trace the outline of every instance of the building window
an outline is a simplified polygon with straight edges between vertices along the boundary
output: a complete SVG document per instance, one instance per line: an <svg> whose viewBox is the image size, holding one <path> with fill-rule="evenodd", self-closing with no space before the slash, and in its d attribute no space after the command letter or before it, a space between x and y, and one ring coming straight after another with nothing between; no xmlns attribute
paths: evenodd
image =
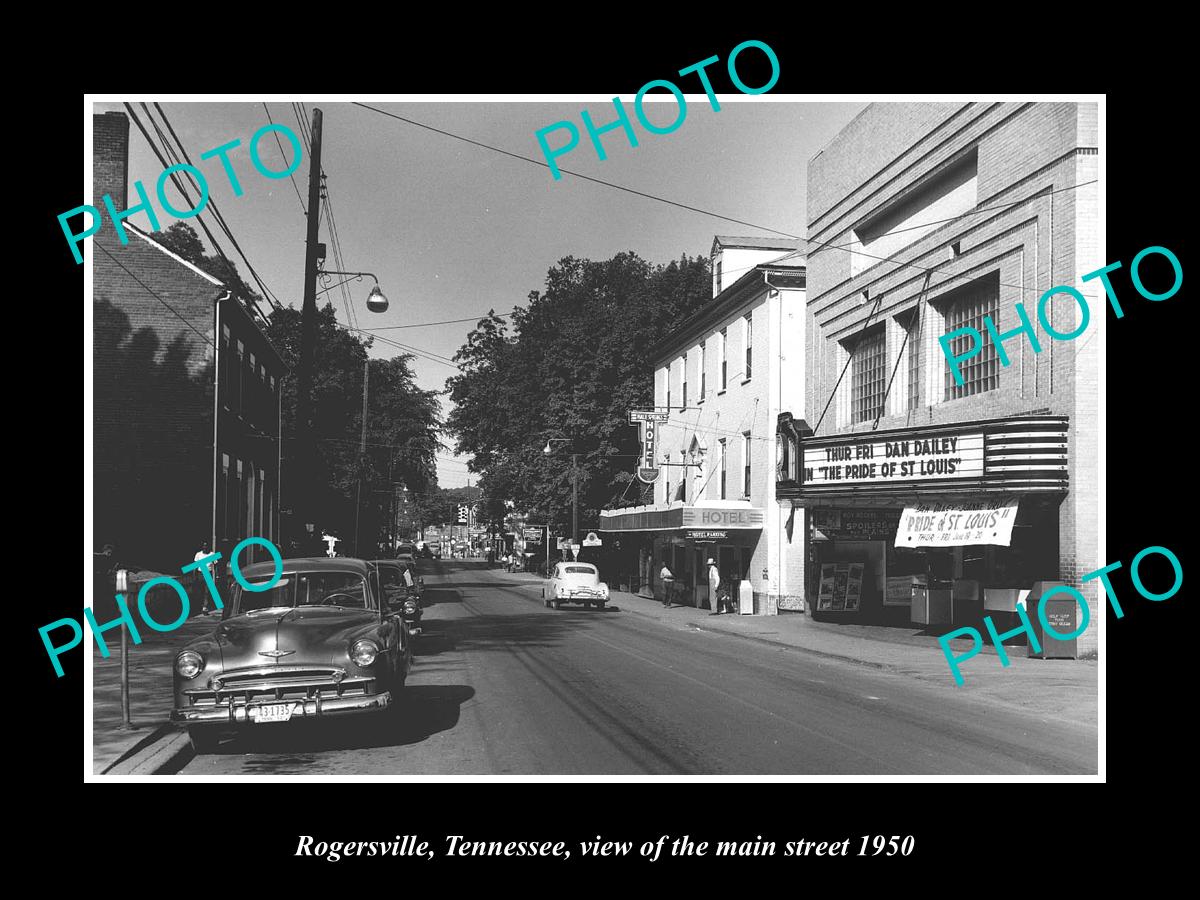
<svg viewBox="0 0 1200 900"><path fill-rule="evenodd" d="M748 313L744 318L745 350L745 361L744 378L747 382L751 379L752 371L752 342L753 338L752 319L752 314Z"/></svg>
<svg viewBox="0 0 1200 900"><path fill-rule="evenodd" d="M727 443L725 438L719 439L720 451L720 499L726 499L727 493Z"/></svg>
<svg viewBox="0 0 1200 900"><path fill-rule="evenodd" d="M706 397L706 346L705 342L701 342L700 347L700 400L703 401Z"/></svg>
<svg viewBox="0 0 1200 900"><path fill-rule="evenodd" d="M234 377L233 394L233 411L239 414L243 413L243 388L245 361L245 344L239 339L236 343L236 358L235 365L236 373Z"/></svg>
<svg viewBox="0 0 1200 900"><path fill-rule="evenodd" d="M720 293L722 289L722 258L719 254L715 259L715 270L716 294Z"/></svg>
<svg viewBox="0 0 1200 900"><path fill-rule="evenodd" d="M665 500L667 505L669 505L672 499L671 494L671 485L668 475L665 481Z"/></svg>
<svg viewBox="0 0 1200 900"><path fill-rule="evenodd" d="M886 385L885 329L881 323L859 338L851 350L852 356L851 396L852 400L852 422L856 423L873 420L882 414Z"/></svg>
<svg viewBox="0 0 1200 900"><path fill-rule="evenodd" d="M671 379L672 373L670 364L665 371L666 391L666 409L669 415L671 404Z"/></svg>
<svg viewBox="0 0 1200 900"><path fill-rule="evenodd" d="M686 408L688 404L688 393L687 378L688 376L687 361L686 353L681 359L682 375L682 407Z"/></svg>
<svg viewBox="0 0 1200 900"><path fill-rule="evenodd" d="M719 333L720 361L720 386L719 390L724 391L727 386L727 329L723 327Z"/></svg>
<svg viewBox="0 0 1200 900"><path fill-rule="evenodd" d="M232 386L230 378L234 368L231 364L231 339L230 328L226 325L222 325L222 331L218 377L220 382L218 386L221 396L221 403L225 409L230 409L231 386Z"/></svg>
<svg viewBox="0 0 1200 900"><path fill-rule="evenodd" d="M960 328L972 327L983 336L980 353L958 364L963 384L957 385L949 366L945 374L945 400L958 399L998 388L1000 366L990 333L982 321L988 316L997 327L999 283L997 276L977 280L966 287L946 304L945 314L946 335ZM973 335L967 334L951 339L951 353L955 355L963 354L973 343Z"/></svg>
<svg viewBox="0 0 1200 900"><path fill-rule="evenodd" d="M915 308L906 313L896 317L896 322L906 333L904 349L907 359L906 367L907 379L907 396L905 409L910 412L918 408L920 400L920 352L918 328L919 310Z"/></svg>
<svg viewBox="0 0 1200 900"><path fill-rule="evenodd" d="M747 498L751 497L751 433L747 431L743 433L743 449L744 469L743 496Z"/></svg>

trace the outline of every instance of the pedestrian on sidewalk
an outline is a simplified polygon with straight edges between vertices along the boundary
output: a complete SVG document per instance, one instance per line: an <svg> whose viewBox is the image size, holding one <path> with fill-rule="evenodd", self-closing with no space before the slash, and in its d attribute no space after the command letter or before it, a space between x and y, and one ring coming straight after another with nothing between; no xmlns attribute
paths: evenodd
<svg viewBox="0 0 1200 900"><path fill-rule="evenodd" d="M659 576L660 580L663 585L663 604L665 608L671 608L675 583L675 577L664 561Z"/></svg>
<svg viewBox="0 0 1200 900"><path fill-rule="evenodd" d="M194 596L198 593L203 598L202 602L201 615L205 615L209 612L210 593L207 589L205 579L201 569L207 569L212 574L213 563L209 562L204 566L193 571L191 588ZM200 549L195 553L193 561L197 562L211 554L207 540L203 538L200 542Z"/></svg>
<svg viewBox="0 0 1200 900"><path fill-rule="evenodd" d="M710 557L707 561L708 571L710 609L714 610L709 615L720 615L722 610L723 600L720 592L722 584L721 579L720 572L714 559Z"/></svg>

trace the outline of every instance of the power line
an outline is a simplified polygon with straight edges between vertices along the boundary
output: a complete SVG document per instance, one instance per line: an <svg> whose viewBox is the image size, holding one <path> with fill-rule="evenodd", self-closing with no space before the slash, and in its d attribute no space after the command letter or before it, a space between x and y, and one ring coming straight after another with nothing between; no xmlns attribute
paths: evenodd
<svg viewBox="0 0 1200 900"><path fill-rule="evenodd" d="M245 264L252 277L269 303L276 309L281 307L279 301L258 274L233 234L214 198L210 197L209 202L215 219ZM182 154L188 165L193 165L184 145L175 132L161 105L156 102L155 107ZM153 125L154 121L147 108L147 115ZM228 262L228 258L221 252L222 257Z"/></svg>
<svg viewBox="0 0 1200 900"><path fill-rule="evenodd" d="M501 314L483 315L459 319L391 326L380 326L372 330L375 331L394 330L445 325L450 324L457 324L469 322L477 322L492 317L500 319L512 318L513 314Z"/></svg>
<svg viewBox="0 0 1200 900"><path fill-rule="evenodd" d="M98 248L117 264L122 270L148 293L156 299L190 329L209 345L215 347L214 342L205 334L199 330L156 292L145 284L100 243L93 243Z"/></svg>
<svg viewBox="0 0 1200 900"><path fill-rule="evenodd" d="M294 173L289 172L289 178L294 188L297 197L302 209L302 213L307 217L307 211L300 191L294 177ZM278 129L274 131L276 141L282 157L286 159L279 136ZM262 102L263 107L270 124L275 125L266 102Z"/></svg>
<svg viewBox="0 0 1200 900"><path fill-rule="evenodd" d="M945 276L948 282L966 277L966 273L954 274L912 262L902 262L894 259L895 255L882 257L848 247L801 236L788 232L734 218L580 173L556 166L560 172L601 185L711 217L790 238L823 248L835 249L881 262L896 262L897 269L906 267ZM356 101L354 105L432 132L544 168L551 168L548 163L453 133ZM1000 282L1000 286L1024 292L1042 293L1040 289ZM1079 184L1063 190L1072 190L1085 185Z"/></svg>

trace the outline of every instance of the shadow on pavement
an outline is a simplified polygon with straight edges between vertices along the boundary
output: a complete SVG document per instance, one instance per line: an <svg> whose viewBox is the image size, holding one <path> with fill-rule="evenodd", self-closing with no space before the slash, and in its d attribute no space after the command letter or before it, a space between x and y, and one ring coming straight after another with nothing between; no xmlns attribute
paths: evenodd
<svg viewBox="0 0 1200 900"><path fill-rule="evenodd" d="M408 745L419 743L434 734L454 728L458 723L460 706L475 695L474 688L463 685L415 685L404 688L395 712L324 721L300 721L288 724L261 726L257 732L251 727L223 740L214 753L222 755L269 754L270 758L246 760L247 770L269 774L313 762L317 753Z"/></svg>

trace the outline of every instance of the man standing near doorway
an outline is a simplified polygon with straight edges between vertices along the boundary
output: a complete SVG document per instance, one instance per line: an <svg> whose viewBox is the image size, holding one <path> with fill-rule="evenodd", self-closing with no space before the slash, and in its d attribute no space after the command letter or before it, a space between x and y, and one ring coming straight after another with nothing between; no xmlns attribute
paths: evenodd
<svg viewBox="0 0 1200 900"><path fill-rule="evenodd" d="M663 606L669 609L672 603L675 580L674 576L664 559L659 575L659 579L663 586Z"/></svg>
<svg viewBox="0 0 1200 900"><path fill-rule="evenodd" d="M714 559L710 557L707 561L707 571L709 586L709 595L710 607L713 611L709 615L719 615L722 610L722 600L720 592L721 588L721 580L720 571Z"/></svg>

